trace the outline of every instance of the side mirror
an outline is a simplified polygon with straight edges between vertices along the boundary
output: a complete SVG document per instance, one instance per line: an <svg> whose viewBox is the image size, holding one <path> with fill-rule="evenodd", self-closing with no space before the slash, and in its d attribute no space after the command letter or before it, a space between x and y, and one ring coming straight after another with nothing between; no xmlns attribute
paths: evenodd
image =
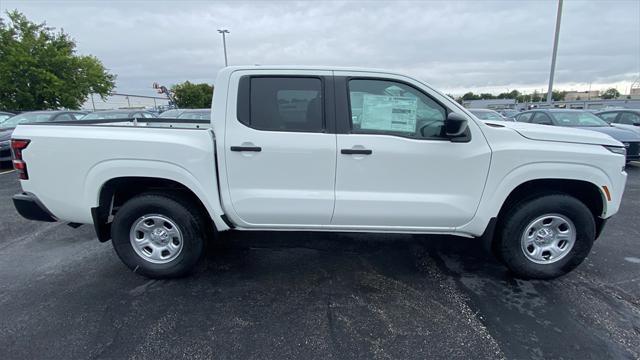
<svg viewBox="0 0 640 360"><path fill-rule="evenodd" d="M450 138L454 142L466 142L470 140L470 132L468 126L467 120L464 116L457 113L453 112L449 113L445 122L445 135Z"/></svg>

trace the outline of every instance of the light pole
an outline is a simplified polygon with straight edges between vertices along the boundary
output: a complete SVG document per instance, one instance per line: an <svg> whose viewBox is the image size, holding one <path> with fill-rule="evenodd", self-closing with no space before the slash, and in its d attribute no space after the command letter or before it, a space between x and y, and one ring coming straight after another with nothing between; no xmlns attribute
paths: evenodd
<svg viewBox="0 0 640 360"><path fill-rule="evenodd" d="M547 96L547 103L551 106L552 98L552 93L556 60L558 44L560 27L562 11L563 0L558 0L558 5L556 23L554 41L552 57L550 74L548 91Z"/></svg>
<svg viewBox="0 0 640 360"><path fill-rule="evenodd" d="M223 44L224 53L225 63L225 67L229 66L228 65L227 53L226 44L226 34L231 33L226 29L218 29L217 31L222 34Z"/></svg>

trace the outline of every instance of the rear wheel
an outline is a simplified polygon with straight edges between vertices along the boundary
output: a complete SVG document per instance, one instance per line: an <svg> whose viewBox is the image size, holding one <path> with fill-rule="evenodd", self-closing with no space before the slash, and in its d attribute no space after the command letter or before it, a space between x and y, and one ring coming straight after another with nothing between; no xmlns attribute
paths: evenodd
<svg viewBox="0 0 640 360"><path fill-rule="evenodd" d="M499 257L517 277L537 279L550 279L563 275L577 267L588 255L595 239L596 229L594 218L590 210L580 201L572 196L561 194L554 194L539 197L522 202L514 206L507 214L498 233L496 248Z"/></svg>
<svg viewBox="0 0 640 360"><path fill-rule="evenodd" d="M202 214L190 209L188 204L183 198L157 194L143 194L126 202L115 215L112 225L112 238L113 245L120 259L132 270L151 278L168 278L184 276L191 272L204 254L205 241L206 233Z"/></svg>

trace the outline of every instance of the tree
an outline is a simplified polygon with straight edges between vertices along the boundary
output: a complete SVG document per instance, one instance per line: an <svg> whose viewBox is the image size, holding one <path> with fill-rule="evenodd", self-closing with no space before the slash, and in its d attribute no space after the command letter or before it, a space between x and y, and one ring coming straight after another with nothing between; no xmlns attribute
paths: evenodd
<svg viewBox="0 0 640 360"><path fill-rule="evenodd" d="M205 83L196 84L186 81L184 83L173 85L172 89L177 107L182 108L207 108L211 107L213 92L213 86Z"/></svg>
<svg viewBox="0 0 640 360"><path fill-rule="evenodd" d="M479 95L476 95L472 92L467 92L469 93L465 93L462 97L462 100L466 100L464 101L471 100L479 100L481 99Z"/></svg>
<svg viewBox="0 0 640 360"><path fill-rule="evenodd" d="M609 88L603 93L601 97L604 99L615 99L621 96L618 90L614 88Z"/></svg>
<svg viewBox="0 0 640 360"><path fill-rule="evenodd" d="M75 53L76 44L72 38L61 30L55 33L54 28L46 26L46 23L37 24L30 21L21 13L16 10L7 13L9 22L0 17L0 108L20 111L65 108L78 110L91 93L99 94L104 100L115 86L115 75L110 74L96 57L79 55Z"/></svg>
<svg viewBox="0 0 640 360"><path fill-rule="evenodd" d="M177 107L182 108L207 108L211 107L213 92L213 86L205 83L196 84L186 81L179 84L173 85L171 89L174 94L174 97Z"/></svg>
<svg viewBox="0 0 640 360"><path fill-rule="evenodd" d="M552 93L552 97L553 101L562 101L564 100L566 95L566 91L561 91L553 90Z"/></svg>

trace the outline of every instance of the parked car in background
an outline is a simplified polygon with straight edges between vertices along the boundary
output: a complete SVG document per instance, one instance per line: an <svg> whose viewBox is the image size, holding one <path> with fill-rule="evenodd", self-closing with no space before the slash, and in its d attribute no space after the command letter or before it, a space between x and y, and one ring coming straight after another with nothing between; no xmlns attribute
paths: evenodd
<svg viewBox="0 0 640 360"><path fill-rule="evenodd" d="M509 120L501 115L497 112L493 110L487 109L468 109L471 113L481 120L486 121L512 121L514 120Z"/></svg>
<svg viewBox="0 0 640 360"><path fill-rule="evenodd" d="M183 109L172 109L162 112L159 116L159 118L178 118L178 116L185 110Z"/></svg>
<svg viewBox="0 0 640 360"><path fill-rule="evenodd" d="M211 109L184 109L181 114L177 117L178 119L193 120L211 120Z"/></svg>
<svg viewBox="0 0 640 360"><path fill-rule="evenodd" d="M11 116L0 123L0 163L11 161L10 140L13 131L18 124L27 123L32 123L58 121L72 121L77 120L76 114L80 112L72 111L35 111L31 112L26 112L16 115Z"/></svg>
<svg viewBox="0 0 640 360"><path fill-rule="evenodd" d="M125 110L106 110L93 112L86 115L81 120L108 120L119 119L142 118L158 118L155 114L147 111L139 110L123 109Z"/></svg>
<svg viewBox="0 0 640 360"><path fill-rule="evenodd" d="M501 109L503 110L498 110L498 113L510 121L515 121L515 117L519 112L519 111L512 109Z"/></svg>
<svg viewBox="0 0 640 360"><path fill-rule="evenodd" d="M519 122L525 122L535 124L580 128L600 132L606 134L623 143L627 152L627 161L636 160L640 160L640 134L630 130L618 128L611 125L599 117L589 112L581 110L541 109L522 112L517 115L515 119Z"/></svg>
<svg viewBox="0 0 640 360"><path fill-rule="evenodd" d="M15 115L15 114L7 112L0 111L0 123L1 123L5 120Z"/></svg>
<svg viewBox="0 0 640 360"><path fill-rule="evenodd" d="M613 126L629 130L636 132L640 134L640 110L632 109L618 109L614 110L602 111L595 114Z"/></svg>

